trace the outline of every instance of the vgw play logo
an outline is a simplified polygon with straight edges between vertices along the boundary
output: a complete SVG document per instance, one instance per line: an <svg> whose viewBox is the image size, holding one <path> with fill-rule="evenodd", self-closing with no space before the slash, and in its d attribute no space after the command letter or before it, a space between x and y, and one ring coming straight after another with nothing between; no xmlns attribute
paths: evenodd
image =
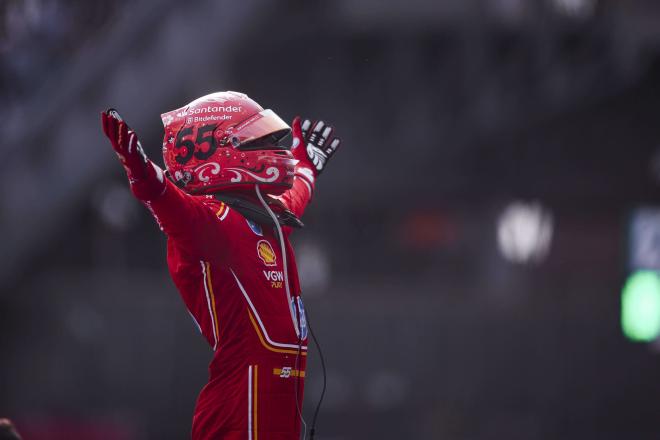
<svg viewBox="0 0 660 440"><path fill-rule="evenodd" d="M282 271L270 270L272 271L263 270L264 277L271 283L271 288L281 288L284 280L283 273Z"/></svg>

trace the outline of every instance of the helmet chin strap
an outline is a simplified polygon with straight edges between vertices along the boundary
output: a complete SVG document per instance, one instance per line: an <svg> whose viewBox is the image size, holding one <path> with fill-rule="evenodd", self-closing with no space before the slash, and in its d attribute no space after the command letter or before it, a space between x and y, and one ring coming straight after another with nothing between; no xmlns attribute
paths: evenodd
<svg viewBox="0 0 660 440"><path fill-rule="evenodd" d="M260 202L273 221L278 235L278 239L280 244L283 263L284 281L287 300L293 324L298 340L298 351L295 362L295 369L298 369L298 363L300 355L302 343L301 334L298 321L302 312L295 313L294 310L299 305L292 301L288 276L287 255L281 226L275 214L267 204L262 195L258 184L255 184L255 191ZM296 388L295 392L296 398L296 408L300 419L304 429L302 438L306 440L307 426L303 416L298 397L298 384L299 376L295 376Z"/></svg>

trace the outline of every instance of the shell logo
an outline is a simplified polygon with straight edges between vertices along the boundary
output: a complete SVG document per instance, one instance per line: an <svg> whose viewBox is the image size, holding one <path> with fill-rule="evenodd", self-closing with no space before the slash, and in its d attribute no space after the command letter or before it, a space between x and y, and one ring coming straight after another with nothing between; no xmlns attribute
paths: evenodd
<svg viewBox="0 0 660 440"><path fill-rule="evenodd" d="M276 266L276 255L271 245L268 241L264 240L260 240L257 244L257 253L259 257L263 262L267 266Z"/></svg>

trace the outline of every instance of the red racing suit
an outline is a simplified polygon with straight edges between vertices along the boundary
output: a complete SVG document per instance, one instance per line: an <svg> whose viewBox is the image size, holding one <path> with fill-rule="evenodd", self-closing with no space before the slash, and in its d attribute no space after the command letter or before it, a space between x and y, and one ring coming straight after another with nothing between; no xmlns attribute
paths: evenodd
<svg viewBox="0 0 660 440"><path fill-rule="evenodd" d="M275 227L254 223L212 196L190 196L163 177L158 168L146 181L132 182L133 193L146 204L167 236L167 259L170 273L190 314L215 353L209 368L210 379L199 395L194 413L192 436L194 440L219 439L290 440L299 438L307 348L307 329L294 254L288 239L292 228L283 227L284 256ZM313 182L297 175L292 188L278 198L297 216L301 216L312 195ZM287 300L284 273L287 269L292 305Z"/></svg>

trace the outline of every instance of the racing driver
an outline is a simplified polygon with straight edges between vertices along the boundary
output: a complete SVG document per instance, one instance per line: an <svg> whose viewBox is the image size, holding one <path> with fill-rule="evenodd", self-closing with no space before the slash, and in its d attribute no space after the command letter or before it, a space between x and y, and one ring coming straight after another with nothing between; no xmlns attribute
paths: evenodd
<svg viewBox="0 0 660 440"><path fill-rule="evenodd" d="M195 407L192 429L192 439L290 440L300 438L308 331L294 253L288 237L294 229L302 227L301 217L313 194L316 179L341 144L332 127L321 121L294 119L292 129L270 109L264 109L245 94L227 91L208 94L162 116L165 132L163 144L164 171L146 157L136 135L113 108L102 113L103 129L125 169L133 195L146 205L167 237L167 260L170 274L199 330L215 353L209 368L209 381L201 391ZM292 146L283 143L292 131Z"/></svg>

